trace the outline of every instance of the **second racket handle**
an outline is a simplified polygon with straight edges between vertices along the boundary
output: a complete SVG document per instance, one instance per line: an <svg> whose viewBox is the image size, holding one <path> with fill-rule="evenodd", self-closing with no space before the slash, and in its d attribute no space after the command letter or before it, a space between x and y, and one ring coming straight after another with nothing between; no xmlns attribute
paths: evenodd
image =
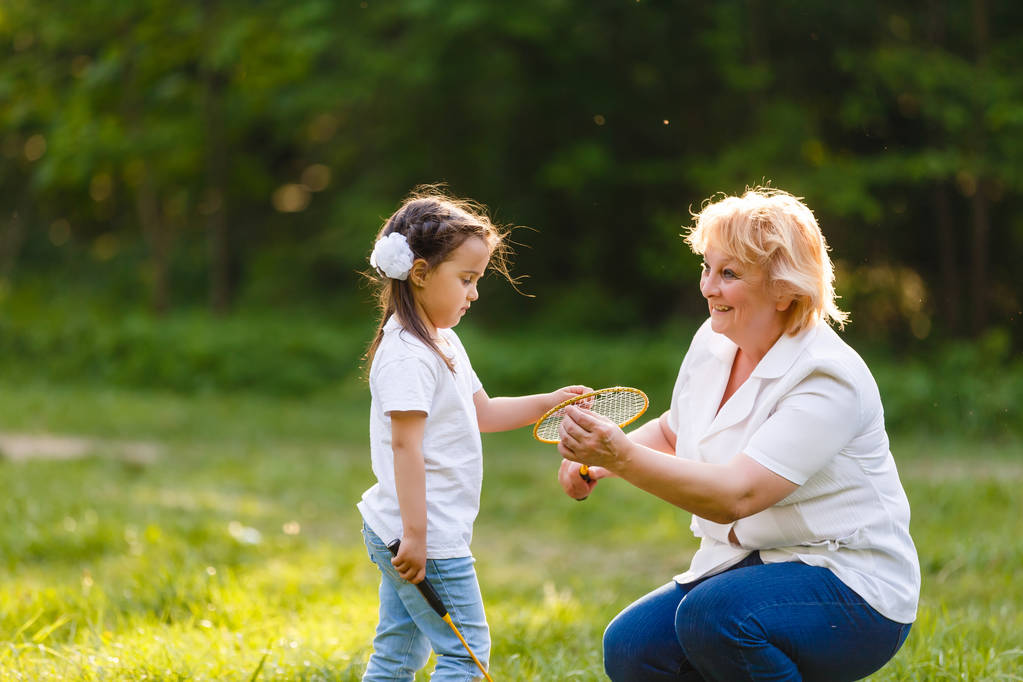
<svg viewBox="0 0 1023 682"><path fill-rule="evenodd" d="M420 583L416 584L417 588L428 603L441 618L447 616L448 612L432 584L425 577ZM396 557L400 546L400 539L396 539L387 546L388 550Z"/></svg>

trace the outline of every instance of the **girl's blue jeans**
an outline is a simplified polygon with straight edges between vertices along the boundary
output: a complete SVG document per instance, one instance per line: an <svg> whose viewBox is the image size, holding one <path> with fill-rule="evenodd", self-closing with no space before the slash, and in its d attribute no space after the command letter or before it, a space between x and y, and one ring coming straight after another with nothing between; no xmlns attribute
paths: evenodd
<svg viewBox="0 0 1023 682"><path fill-rule="evenodd" d="M609 624L604 634L604 662L607 675L615 682L641 681L645 682L715 680L853 680L867 676L887 663L903 644L911 627L885 618L826 569L795 562L764 564L756 551L738 565L722 573L688 584L669 583L630 605Z"/></svg>
<svg viewBox="0 0 1023 682"><path fill-rule="evenodd" d="M384 542L364 524L363 534L370 557L381 571L379 623L373 643L373 650L362 680L366 682L387 681L412 681L416 671L426 666L432 648L438 656L432 678L433 682L467 682L481 677L481 673L452 629L429 605L415 586L401 578L391 563L392 555ZM474 566L474 559L470 557L427 561L427 577L436 589L453 622L483 665L487 668L490 651L490 636Z"/></svg>

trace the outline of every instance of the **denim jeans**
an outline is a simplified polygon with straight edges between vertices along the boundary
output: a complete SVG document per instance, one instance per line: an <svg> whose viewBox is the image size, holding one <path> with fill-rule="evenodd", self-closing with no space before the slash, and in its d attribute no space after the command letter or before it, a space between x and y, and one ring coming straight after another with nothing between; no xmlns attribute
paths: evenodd
<svg viewBox="0 0 1023 682"><path fill-rule="evenodd" d="M630 605L609 624L604 634L604 660L606 673L615 682L641 681L752 680L825 680L829 682L862 678L881 668L894 656L907 637L911 625L894 622L882 616L826 569L795 562L764 564L755 552L738 565L722 573L688 584L669 583Z"/></svg>
<svg viewBox="0 0 1023 682"><path fill-rule="evenodd" d="M391 563L392 555L384 542L364 524L363 534L370 557L381 571L379 623L373 643L373 649L362 681L412 681L416 671L427 664L431 649L437 653L437 663L431 679L435 682L468 682L481 677L479 670L451 628L428 604L415 585L401 578ZM490 651L490 636L474 566L474 559L470 557L427 561L427 577L436 589L453 622L483 665L487 668Z"/></svg>

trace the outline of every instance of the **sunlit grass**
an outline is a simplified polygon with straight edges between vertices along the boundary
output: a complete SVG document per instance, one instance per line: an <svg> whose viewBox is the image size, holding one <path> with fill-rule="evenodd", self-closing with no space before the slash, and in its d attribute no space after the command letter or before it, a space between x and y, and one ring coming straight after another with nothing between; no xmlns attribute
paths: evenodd
<svg viewBox="0 0 1023 682"><path fill-rule="evenodd" d="M5 432L80 434L99 439L90 457L69 461L0 461L0 680L359 680L376 623L377 573L364 554L355 502L371 481L364 429L367 405L352 387L304 400L212 395L198 396L12 385L0 387ZM522 432L485 437L486 477L474 548L494 641L492 670L495 680L603 680L600 643L603 627L617 611L685 567L695 547L685 514L621 484L605 483L584 503L563 497L554 477L557 455ZM876 680L1018 679L1023 663L1023 584L1015 577L1023 561L1023 450L1018 445L894 439L893 444L913 507L913 532L920 550L925 583L920 618L904 648ZM111 444L120 438L158 443L161 454L152 462L125 459Z"/></svg>

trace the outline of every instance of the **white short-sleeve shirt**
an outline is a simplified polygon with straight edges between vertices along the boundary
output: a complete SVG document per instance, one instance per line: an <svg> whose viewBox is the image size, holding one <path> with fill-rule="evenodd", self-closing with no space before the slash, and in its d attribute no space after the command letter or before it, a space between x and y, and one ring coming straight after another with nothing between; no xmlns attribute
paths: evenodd
<svg viewBox="0 0 1023 682"><path fill-rule="evenodd" d="M682 583L721 572L757 549L765 563L795 561L826 567L886 618L906 624L915 620L920 590L920 572L916 549L909 533L910 510L889 446L878 388L864 361L827 325L821 322L794 336L783 335L729 400L717 412L730 372L737 346L726 337L712 331L708 321L697 332L680 370L669 411L669 426L677 433L676 455L698 461L725 463L741 452L800 487L770 508L730 524L719 524L694 515L691 528L702 541L688 571L675 578ZM733 531L740 545L729 542L729 531Z"/></svg>
<svg viewBox="0 0 1023 682"><path fill-rule="evenodd" d="M454 373L435 352L400 325L393 315L384 326L384 335L372 361L369 377L371 394L370 443L372 469L378 482L365 492L357 506L369 527L387 543L402 536L402 524L395 483L390 416L391 411L421 411L427 414L422 448L425 467L427 514L427 556L430 560L471 556L470 545L474 521L478 513L482 478L482 448L473 395L483 387L472 368L463 346L453 330L438 330L447 343L440 348L454 363Z"/></svg>

